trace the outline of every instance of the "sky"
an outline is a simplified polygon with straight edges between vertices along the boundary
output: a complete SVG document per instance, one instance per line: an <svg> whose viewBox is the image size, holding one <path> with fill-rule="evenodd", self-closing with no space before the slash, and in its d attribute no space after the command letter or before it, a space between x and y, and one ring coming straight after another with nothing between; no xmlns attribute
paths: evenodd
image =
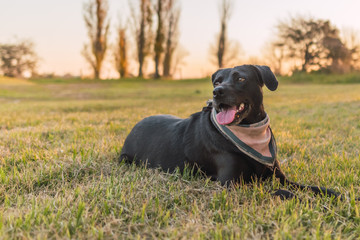
<svg viewBox="0 0 360 240"><path fill-rule="evenodd" d="M83 4L89 0L0 0L0 43L12 42L16 39L29 39L33 41L40 60L38 69L40 73L46 73L82 75L90 74L91 70L81 54L84 43L88 42L87 33L82 14ZM329 19L331 23L340 29L350 28L360 32L360 0L304 0L300 1L282 0L234 0L234 6L228 29L229 39L238 41L242 49L240 59L246 59L251 56L261 57L264 46L276 35L275 27L278 21L287 19L291 16L301 15L312 16L316 18ZM180 41L181 47L187 54L177 76L179 78L202 77L209 75L216 70L216 66L210 61L209 46L215 41L215 37L219 30L219 6L220 0L179 0L182 9L180 23ZM111 24L110 40L114 44L116 26L121 18L123 22L129 15L128 3L138 4L138 0L109 0ZM109 61L104 67L102 77L116 77L112 64ZM134 61L130 69L135 75L137 68ZM152 65L148 64L147 73L153 72ZM133 59L135 55L134 49L131 53ZM130 39L133 50L134 40ZM246 63L242 62L238 65Z"/></svg>

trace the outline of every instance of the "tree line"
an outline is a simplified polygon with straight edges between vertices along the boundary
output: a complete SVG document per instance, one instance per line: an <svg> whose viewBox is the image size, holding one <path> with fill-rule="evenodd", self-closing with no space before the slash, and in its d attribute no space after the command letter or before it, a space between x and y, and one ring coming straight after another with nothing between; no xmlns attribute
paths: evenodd
<svg viewBox="0 0 360 240"><path fill-rule="evenodd" d="M144 0L128 1L130 12L129 18L123 22L119 22L116 31L116 39L115 48L109 49L109 33L111 32L108 0L88 0L83 7L83 16L89 41L85 44L81 53L92 69L95 78L99 78L104 61L107 55L112 56L114 66L121 77L137 76L143 78L146 59L151 58L154 64L152 77L156 78L165 77L171 77L182 57L174 57L179 45L179 21L181 13L180 0ZM263 57L259 58L241 59L242 52L240 42L229 40L228 35L228 24L231 18L235 0L219 0L219 31L209 49L212 62L219 68L230 67L244 63L269 65L277 75L290 72L304 72L319 71L327 73L346 73L352 71L360 70L360 43L358 33L353 30L345 30L341 31L328 20L301 15L279 21L275 27L276 31L275 37L265 46ZM0 69L3 74L10 77L21 76L25 71L34 72L38 61L32 41L24 40L13 44L0 44ZM129 68L130 56L129 51L131 46L135 46L136 54L135 59L138 65L137 74L131 75Z"/></svg>
<svg viewBox="0 0 360 240"><path fill-rule="evenodd" d="M328 73L346 73L360 70L360 45L359 34L351 29L345 29L342 32L328 20L319 19L309 16L304 16L300 15L284 20L280 20L275 27L276 31L275 38L266 46L261 60L256 57L249 58L249 60L239 59L241 49L238 42L230 41L227 36L227 27L234 8L234 0L221 0L219 7L220 17L220 31L215 42L210 48L210 54L215 58L215 62L219 68L227 67L231 67L234 62L243 62L253 64L265 64L270 66L277 75L281 75L285 72L307 72L318 71Z"/></svg>
<svg viewBox="0 0 360 240"><path fill-rule="evenodd" d="M353 30L346 29L342 32L328 20L318 19L308 16L297 16L279 22L276 27L277 32L276 37L271 43L269 48L270 50L269 60L271 60L274 71L278 74L282 73L285 64L291 72L305 72L318 71L328 73L347 73L355 70L359 70L360 60L360 42L357 33Z"/></svg>
<svg viewBox="0 0 360 240"><path fill-rule="evenodd" d="M117 32L117 40L114 55L115 66L121 77L127 77L129 74L129 33L133 36L136 48L136 60L139 66L137 76L142 78L144 74L144 66L146 58L152 56L155 64L154 74L153 78L170 77L173 72L172 66L174 65L174 54L178 45L179 29L180 6L177 0L158 0L154 1L148 0L138 0L136 4L129 1L130 11L130 18L125 23L120 23ZM84 5L83 13L86 26L88 31L89 43L84 45L82 54L93 69L95 78L99 78L104 58L108 49L108 38L110 22L108 15L108 0L91 0Z"/></svg>

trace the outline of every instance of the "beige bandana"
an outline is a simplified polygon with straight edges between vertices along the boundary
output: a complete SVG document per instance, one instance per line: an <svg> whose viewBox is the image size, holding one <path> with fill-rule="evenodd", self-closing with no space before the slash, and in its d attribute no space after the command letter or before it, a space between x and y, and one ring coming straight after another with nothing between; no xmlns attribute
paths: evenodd
<svg viewBox="0 0 360 240"><path fill-rule="evenodd" d="M276 154L277 150L276 146L276 142L271 130L270 126L270 120L267 114L265 119L257 123L247 125L243 124L232 126L222 125L217 122L216 115L216 111L213 107L211 115L211 120L214 125L221 134L233 144L242 152L257 161L263 164L271 167L275 165L276 159Z"/></svg>
<svg viewBox="0 0 360 240"><path fill-rule="evenodd" d="M245 125L241 125L227 126L235 136L239 138L243 142L247 145L263 155L267 157L272 157L269 149L269 145L271 138L271 132L269 128L270 120L268 116L261 122L255 124Z"/></svg>

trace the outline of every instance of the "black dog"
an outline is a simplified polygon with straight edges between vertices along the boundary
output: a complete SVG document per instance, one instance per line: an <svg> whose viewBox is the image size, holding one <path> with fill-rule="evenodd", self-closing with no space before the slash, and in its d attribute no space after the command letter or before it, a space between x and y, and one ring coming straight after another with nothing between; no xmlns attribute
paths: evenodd
<svg viewBox="0 0 360 240"><path fill-rule="evenodd" d="M315 186L305 186L289 181L281 170L276 155L276 146L275 139L269 126L269 118L264 110L262 89L263 85L273 91L277 89L278 81L268 66L243 65L234 68L220 69L212 75L213 89L213 102L208 107L186 119L182 119L168 115L151 116L140 121L133 129L126 139L121 152L120 160L133 161L137 163L146 163L148 167L155 168L159 167L166 171L173 171L177 168L183 170L186 165L197 166L208 176L225 184L233 182L242 182L247 183L257 179L264 179L276 176L282 184L286 183L293 187L301 189L311 189L314 193L338 197L340 195L332 190ZM274 193L282 198L294 197L291 192L284 190L279 190Z"/></svg>

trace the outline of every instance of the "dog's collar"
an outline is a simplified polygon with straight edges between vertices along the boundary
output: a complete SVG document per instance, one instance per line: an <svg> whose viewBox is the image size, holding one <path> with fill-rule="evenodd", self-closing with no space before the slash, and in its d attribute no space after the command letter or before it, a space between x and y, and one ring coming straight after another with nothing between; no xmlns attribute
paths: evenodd
<svg viewBox="0 0 360 240"><path fill-rule="evenodd" d="M270 119L266 113L265 119L257 123L245 125L244 124L235 126L233 127L219 124L216 119L216 111L213 107L211 115L211 120L213 124L220 133L228 140L232 143L242 152L248 156L252 158L258 162L267 166L274 166L276 158L277 147L276 146L276 142L270 127ZM263 139L259 139L262 141L261 146L252 147L247 144L253 145L251 143L254 138L254 134L257 135L261 135ZM260 149L260 152L256 151ZM263 155L265 152L265 156ZM253 149L256 148L257 150Z"/></svg>

